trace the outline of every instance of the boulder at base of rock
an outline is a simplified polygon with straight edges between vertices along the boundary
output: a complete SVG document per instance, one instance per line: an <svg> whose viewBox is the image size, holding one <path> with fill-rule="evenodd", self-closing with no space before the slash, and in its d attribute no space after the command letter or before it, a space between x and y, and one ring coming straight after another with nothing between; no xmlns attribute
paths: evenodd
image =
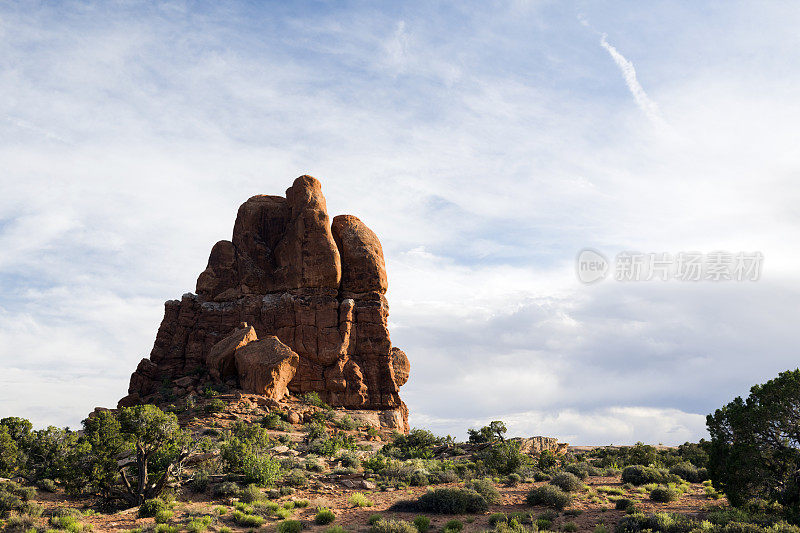
<svg viewBox="0 0 800 533"><path fill-rule="evenodd" d="M259 340L255 340L236 350L235 355L235 363L241 387L244 391L256 394L262 394L271 399L279 400L287 394L287 385L294 378L299 362L299 355L274 336L268 336Z"/></svg>
<svg viewBox="0 0 800 533"><path fill-rule="evenodd" d="M206 361L206 365L211 376L218 380L224 380L229 377L236 376L236 366L234 358L236 350L245 346L251 342L257 340L256 330L245 322L231 333L213 346L207 356Z"/></svg>

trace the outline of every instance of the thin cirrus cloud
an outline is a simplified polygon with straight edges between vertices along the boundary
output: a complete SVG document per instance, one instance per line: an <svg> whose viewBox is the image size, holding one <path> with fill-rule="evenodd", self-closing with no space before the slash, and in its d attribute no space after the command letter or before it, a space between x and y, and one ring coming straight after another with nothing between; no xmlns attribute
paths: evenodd
<svg viewBox="0 0 800 533"><path fill-rule="evenodd" d="M607 51L620 70L627 86L631 93L637 105L642 111L652 122L660 127L665 127L666 124L656 103L650 99L637 78L635 68L632 62L628 60L613 46L608 42L606 34L603 34L600 41L601 46Z"/></svg>
<svg viewBox="0 0 800 533"><path fill-rule="evenodd" d="M237 206L254 193L280 194L296 176L307 172L321 178L331 214L354 213L381 236L389 275L392 340L410 356L413 377L403 389L413 424L464 437L466 427L504 418L514 434L550 434L574 443L677 442L704 437L703 416L748 387L796 364L797 332L786 324L798 296L797 200L795 133L800 113L794 90L800 77L795 15L777 6L701 10L688 3L620 10L582 7L584 18L614 37L600 40L568 4L414 4L378 8L344 4L321 9L281 4L126 4L125 9L87 2L42 4L34 9L0 6L0 162L0 403L2 414L28 416L37 424L77 425L94 406L112 406L126 391L129 374L151 348L165 301L192 289L213 242L229 237ZM762 251L766 261L761 281L753 283L579 283L574 274L574 256L583 247L594 247L611 257L623 250L673 253L685 250Z"/></svg>

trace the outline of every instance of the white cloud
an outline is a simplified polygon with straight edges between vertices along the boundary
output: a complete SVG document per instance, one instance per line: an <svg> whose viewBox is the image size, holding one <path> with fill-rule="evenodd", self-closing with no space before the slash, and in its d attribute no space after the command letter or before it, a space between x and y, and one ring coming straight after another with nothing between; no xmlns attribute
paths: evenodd
<svg viewBox="0 0 800 533"><path fill-rule="evenodd" d="M554 412L541 410L498 414L495 418L474 419L466 418L437 418L421 416L411 420L420 427L431 428L441 435L452 434L464 439L464 427L479 428L494 419L503 419L508 429L508 436L551 436L572 445L618 445L633 444L639 441L654 444L677 445L694 439L704 431L705 417L672 409L658 409L625 406L583 411L563 410Z"/></svg>
<svg viewBox="0 0 800 533"><path fill-rule="evenodd" d="M475 4L437 10L424 3L394 10L266 11L242 4L165 11L132 5L128 11L92 4L46 5L32 11L0 6L0 159L3 163L0 202L0 368L3 372L2 413L29 416L37 423L75 424L96 404L110 405L126 392L128 375L151 348L164 302L192 289L213 242L229 236L238 204L255 193L280 194L298 174L321 177L331 213L355 213L382 237L389 272L392 338L412 359L412 379L403 389L415 423L456 433L486 420L509 416L518 432L554 433L575 442L676 441L703 436L700 416L796 362L797 334L787 323L797 297L800 265L797 170L800 164L793 135L799 120L796 21L788 12L729 10L719 25L706 25L698 12L683 18L648 6L620 18L615 10L587 8L583 18L610 30L621 49L636 50L658 108L637 82L632 64L604 40L641 108L619 103L617 74L596 57L604 53L568 7L510 5L506 11ZM604 251L761 250L766 258L763 280L757 284L580 285L574 277L574 254L587 245ZM673 137L641 120L642 109L658 122L668 115ZM771 31L753 33L753 16Z"/></svg>

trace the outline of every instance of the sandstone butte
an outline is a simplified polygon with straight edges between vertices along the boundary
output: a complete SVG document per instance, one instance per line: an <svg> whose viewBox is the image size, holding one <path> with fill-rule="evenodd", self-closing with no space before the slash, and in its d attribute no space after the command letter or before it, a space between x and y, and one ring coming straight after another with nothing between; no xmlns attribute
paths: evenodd
<svg viewBox="0 0 800 533"><path fill-rule="evenodd" d="M367 414L383 428L408 432L408 409L399 397L399 388L409 379L410 363L404 352L391 344L387 323L389 308L385 295L388 285L381 244L377 236L359 219L350 215L335 216L331 223L319 180L306 175L297 178L284 196L255 195L239 207L231 240L218 241L212 248L207 267L197 278L196 291L165 303L165 313L149 357L141 360L131 378L127 396L120 400L119 407L152 402L165 387L177 395L189 394L215 382L278 402L290 394L317 393L327 404Z"/></svg>

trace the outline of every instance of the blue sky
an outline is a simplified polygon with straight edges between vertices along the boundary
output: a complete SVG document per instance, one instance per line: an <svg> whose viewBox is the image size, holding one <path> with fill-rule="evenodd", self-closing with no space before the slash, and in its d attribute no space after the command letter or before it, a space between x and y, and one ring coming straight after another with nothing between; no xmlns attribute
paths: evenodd
<svg viewBox="0 0 800 533"><path fill-rule="evenodd" d="M96 405L111 406L126 392L129 374L151 349L165 301L191 290L214 242L229 237L238 204L256 193L280 194L297 175L308 173L321 179L331 214L354 213L379 234L387 258L392 341L409 353L413 378L403 389L415 425L461 436L471 426L502 417L515 434L550 434L574 443L682 442L704 436L704 415L777 372L797 366L798 333L792 322L800 287L797 237L800 161L797 146L800 8L790 3L512 2L325 2L275 3L11 2L0 5L0 373L0 415L28 416L37 425L76 425ZM761 251L765 258L762 279L749 283L613 282L584 286L575 277L574 257L585 246L612 256L620 251Z"/></svg>

